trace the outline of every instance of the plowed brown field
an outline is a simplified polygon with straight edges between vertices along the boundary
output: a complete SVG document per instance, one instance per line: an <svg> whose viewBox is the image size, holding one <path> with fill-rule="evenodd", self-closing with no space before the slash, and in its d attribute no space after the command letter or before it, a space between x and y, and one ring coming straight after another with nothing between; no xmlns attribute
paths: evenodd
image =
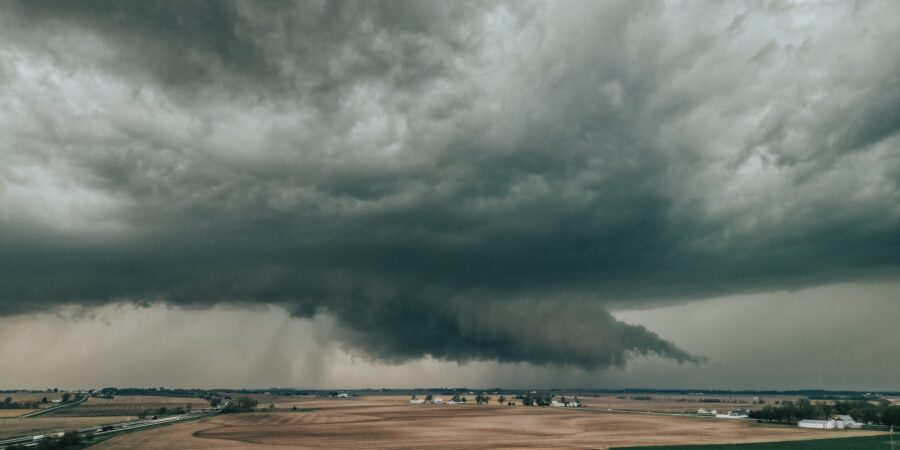
<svg viewBox="0 0 900 450"><path fill-rule="evenodd" d="M121 449L281 449L293 448L409 449L432 448L448 449L525 448L607 448L611 446L706 443L759 442L853 436L868 434L861 431L828 432L780 426L768 426L749 421L607 412L588 408L572 409L490 405L410 405L406 399L390 398L365 398L356 400L298 402L306 407L315 406L322 409L309 412L263 412L219 416L204 420L118 436L93 447L100 450Z"/></svg>

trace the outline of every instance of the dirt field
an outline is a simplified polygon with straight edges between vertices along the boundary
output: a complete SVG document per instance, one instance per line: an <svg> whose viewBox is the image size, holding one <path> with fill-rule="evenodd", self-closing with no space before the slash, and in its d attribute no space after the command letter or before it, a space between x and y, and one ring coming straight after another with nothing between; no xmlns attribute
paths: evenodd
<svg viewBox="0 0 900 450"><path fill-rule="evenodd" d="M831 432L799 429L792 427L762 425L749 421L605 412L588 408L574 409L489 405L409 405L406 398L375 397L350 400L333 400L315 399L278 404L279 408L291 403L321 409L310 412L266 412L218 416L210 419L118 436L91 448L100 449L266 449L311 448L403 449L436 448L449 449L478 448L607 448L611 446L756 442L843 437L870 434L861 431Z"/></svg>
<svg viewBox="0 0 900 450"><path fill-rule="evenodd" d="M0 409L0 418L18 417L21 415L27 414L38 410L34 409Z"/></svg>
<svg viewBox="0 0 900 450"><path fill-rule="evenodd" d="M77 428L129 420L133 419L133 417L77 417L69 418L49 417L21 418L6 418L0 419L0 438L13 437L23 435L30 433L49 433L74 429Z"/></svg>

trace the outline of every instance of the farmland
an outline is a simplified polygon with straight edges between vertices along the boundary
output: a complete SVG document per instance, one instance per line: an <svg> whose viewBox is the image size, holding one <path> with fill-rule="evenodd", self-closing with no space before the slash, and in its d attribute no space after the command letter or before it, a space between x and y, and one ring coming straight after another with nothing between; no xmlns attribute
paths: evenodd
<svg viewBox="0 0 900 450"><path fill-rule="evenodd" d="M22 415L38 411L38 409L0 409L0 418L18 417Z"/></svg>
<svg viewBox="0 0 900 450"><path fill-rule="evenodd" d="M7 397L9 397L15 402L39 402L46 397L49 400L57 399L61 398L62 393L37 392L17 391L19 392L0 393L0 399Z"/></svg>
<svg viewBox="0 0 900 450"><path fill-rule="evenodd" d="M616 413L590 408L574 409L492 405L409 405L407 397L389 397L385 396L343 400L309 399L271 399L276 411L218 416L204 420L118 436L97 445L98 449L134 448L139 449L159 448L174 449L201 448L324 448L347 447L382 448L488 448L505 447L528 448L596 448L655 445L765 442L872 435L865 431L826 432L789 427L760 425L752 421L717 420L705 418ZM303 411L284 410L287 405L307 408Z"/></svg>
<svg viewBox="0 0 900 450"><path fill-rule="evenodd" d="M137 416L143 413L157 414L160 408L165 408L170 411L179 408L183 409L208 407L209 403L205 399L195 398L167 397L158 396L118 396L111 399L95 398L90 398L83 404L69 408L65 408L48 413L47 417L85 417L108 416Z"/></svg>
<svg viewBox="0 0 900 450"><path fill-rule="evenodd" d="M766 403L770 405L787 400L795 401L799 397L789 396L772 396L760 398L765 404L753 404L753 396L698 396L676 395L618 395L584 396L580 398L585 406L607 409L606 408L636 411L662 412L669 413L694 413L700 408L724 410L743 408L752 410L762 408Z"/></svg>
<svg viewBox="0 0 900 450"><path fill-rule="evenodd" d="M59 398L60 394L56 394L41 392L18 391L16 392L6 392L0 393L0 401L4 401L0 408L0 418L14 418L46 408L59 405L54 403L50 403L49 400ZM46 398L47 402L43 402Z"/></svg>

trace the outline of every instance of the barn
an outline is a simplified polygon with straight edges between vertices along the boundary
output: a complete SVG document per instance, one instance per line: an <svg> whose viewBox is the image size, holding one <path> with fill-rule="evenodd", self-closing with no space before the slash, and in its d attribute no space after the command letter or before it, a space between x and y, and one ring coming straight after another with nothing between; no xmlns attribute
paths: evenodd
<svg viewBox="0 0 900 450"><path fill-rule="evenodd" d="M826 420L814 420L806 419L798 422L798 426L801 428L822 429L833 429L837 428L836 421L832 419Z"/></svg>

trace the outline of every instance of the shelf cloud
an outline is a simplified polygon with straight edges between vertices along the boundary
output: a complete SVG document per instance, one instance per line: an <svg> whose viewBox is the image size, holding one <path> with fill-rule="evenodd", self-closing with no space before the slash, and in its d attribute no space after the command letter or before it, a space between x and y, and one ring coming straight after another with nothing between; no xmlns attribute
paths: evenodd
<svg viewBox="0 0 900 450"><path fill-rule="evenodd" d="M900 65L898 2L831 3L479 2L191 2L24 1L0 3L0 314L11 315L117 302L167 303L193 309L219 305L278 305L297 317L332 316L337 327L332 338L376 360L396 362L428 356L451 361L490 360L600 368L622 365L635 355L657 355L684 363L703 360L648 329L619 321L609 310L737 294L801 288L848 281L897 280L900 257Z"/></svg>

